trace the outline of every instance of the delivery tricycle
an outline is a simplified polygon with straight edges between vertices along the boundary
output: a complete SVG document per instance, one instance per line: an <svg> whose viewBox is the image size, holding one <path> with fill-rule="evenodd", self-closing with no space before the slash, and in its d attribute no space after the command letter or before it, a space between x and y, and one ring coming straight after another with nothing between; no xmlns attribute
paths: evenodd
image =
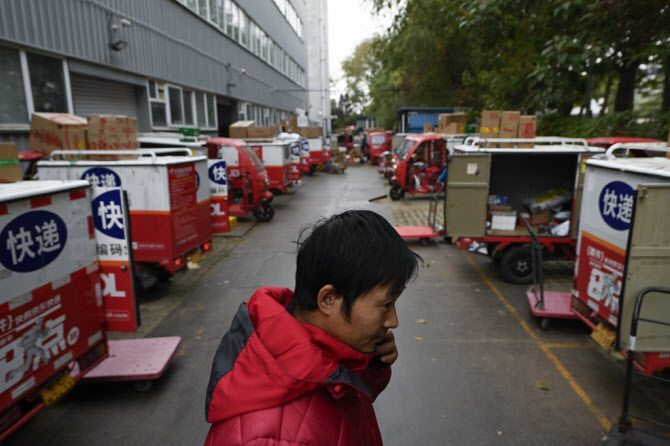
<svg viewBox="0 0 670 446"><path fill-rule="evenodd" d="M542 308L554 307L556 312L548 318L577 318L594 330L592 336L605 349L612 347L626 355L628 350L635 351L634 366L642 372L649 375L670 367L670 300L667 295L652 293L645 297L644 306L636 309L636 297L647 290L670 287L670 278L667 273L670 265L670 160L664 156L650 157L626 157L633 151L642 151L664 155L669 149L660 144L614 144L605 154L593 157L585 162L584 186L572 291L527 292L527 297L533 313L542 318ZM632 325L637 324L638 315L640 323L636 337L627 337ZM647 324L656 321L660 324Z"/></svg>
<svg viewBox="0 0 670 446"><path fill-rule="evenodd" d="M388 194L392 200L400 200L407 192L411 195L431 195L439 188L438 179L446 163L446 144L443 136L434 134L414 134L406 136L396 150L396 166L395 173L391 179L391 188Z"/></svg>
<svg viewBox="0 0 670 446"><path fill-rule="evenodd" d="M185 269L189 261L197 261L202 253L209 251L212 246L212 233L209 189L206 184L207 174L207 158L200 156L192 156L190 150L182 148L169 149L157 149L85 151L65 151L59 150L51 152L48 160L40 161L38 165L40 179L57 180L86 180L95 187L122 187L129 195L133 253L136 266L136 274L143 288L148 288L158 280L166 280L177 271ZM187 153L175 156L175 151Z"/></svg>
<svg viewBox="0 0 670 446"><path fill-rule="evenodd" d="M135 381L137 390L148 390L152 380L162 375L182 340L178 337L107 340L108 331L135 332L139 323L139 309L135 296L127 194L119 187L91 187L91 181L27 181L0 185L0 245L7 250L0 252L0 318L2 325L0 338L0 442L43 409L54 404L80 380L101 381Z"/></svg>
<svg viewBox="0 0 670 446"><path fill-rule="evenodd" d="M374 164L379 164L379 159L382 153L390 150L390 141L385 132L372 132L368 135L369 157L370 161Z"/></svg>
<svg viewBox="0 0 670 446"><path fill-rule="evenodd" d="M583 161L605 150L588 146L585 140L551 137L528 139L482 139L474 137L467 139L465 144L455 146L453 154L449 156L445 204L446 236L458 238L458 246L464 250L477 242L499 267L504 280L513 283L530 283L533 278L531 238L520 217L526 217L534 227L547 258L574 259L583 183Z"/></svg>
<svg viewBox="0 0 670 446"><path fill-rule="evenodd" d="M269 189L270 181L265 167L254 151L244 140L231 138L215 138L207 140L208 158L213 159L223 159L227 163L229 207L229 214L244 217L252 213L258 222L269 222L274 217L274 209L271 204L273 196Z"/></svg>
<svg viewBox="0 0 670 446"><path fill-rule="evenodd" d="M291 173L291 142L287 140L277 139L271 139L249 138L245 140L256 154L263 164L268 175L270 191L277 196L283 194L292 186Z"/></svg>

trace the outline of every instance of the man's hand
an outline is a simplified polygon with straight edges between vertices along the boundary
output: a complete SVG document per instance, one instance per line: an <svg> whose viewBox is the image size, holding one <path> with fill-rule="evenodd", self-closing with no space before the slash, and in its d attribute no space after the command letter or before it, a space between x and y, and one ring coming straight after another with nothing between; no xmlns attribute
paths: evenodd
<svg viewBox="0 0 670 446"><path fill-rule="evenodd" d="M393 332L389 330L383 340L377 346L376 352L375 352L380 359L381 362L390 366L396 361L398 357L398 353Z"/></svg>

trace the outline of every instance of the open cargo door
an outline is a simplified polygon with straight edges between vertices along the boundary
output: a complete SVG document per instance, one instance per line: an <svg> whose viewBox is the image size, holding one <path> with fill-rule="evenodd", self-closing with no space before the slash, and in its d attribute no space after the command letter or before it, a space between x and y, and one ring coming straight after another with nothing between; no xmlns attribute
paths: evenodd
<svg viewBox="0 0 670 446"><path fill-rule="evenodd" d="M637 188L629 236L623 287L621 297L616 344L616 348L627 350L631 323L636 297L644 288L652 286L663 287L670 287L670 213L670 184L640 184ZM670 326L655 324L639 324L635 348L636 352L670 352ZM670 323L670 300L666 294L652 293L646 297L640 313L640 318L654 319Z"/></svg>
<svg viewBox="0 0 670 446"><path fill-rule="evenodd" d="M575 182L572 214L571 225L571 238L577 240L579 235L579 222L581 210L584 185L584 180L586 169L586 162L590 155L581 154L583 155L579 155L577 169L578 169Z"/></svg>
<svg viewBox="0 0 670 446"><path fill-rule="evenodd" d="M448 169L445 213L446 211L446 235L451 236L474 237L486 236L486 218L491 158L489 154L463 155L458 154L450 157Z"/></svg>
<svg viewBox="0 0 670 446"><path fill-rule="evenodd" d="M136 298L135 273L134 268L127 194L122 188L112 188L94 187L93 191L92 204L94 233L97 249L101 279L101 292L103 301L106 327L107 331L118 332L135 332L140 324L139 306Z"/></svg>

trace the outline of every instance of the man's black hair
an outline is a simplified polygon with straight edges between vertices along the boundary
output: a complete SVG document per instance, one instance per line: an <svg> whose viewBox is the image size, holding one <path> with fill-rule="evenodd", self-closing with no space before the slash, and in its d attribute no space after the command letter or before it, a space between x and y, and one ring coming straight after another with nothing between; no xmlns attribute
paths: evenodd
<svg viewBox="0 0 670 446"><path fill-rule="evenodd" d="M295 294L289 306L291 312L297 309L312 311L318 308L317 298L319 290L327 284L333 285L337 294L342 295L344 315L349 318L354 300L377 286L391 286L391 293L400 295L408 282L416 275L421 257L409 249L397 232L382 216L372 211L364 210L350 210L318 222L311 230L304 230L298 241L298 247Z"/></svg>

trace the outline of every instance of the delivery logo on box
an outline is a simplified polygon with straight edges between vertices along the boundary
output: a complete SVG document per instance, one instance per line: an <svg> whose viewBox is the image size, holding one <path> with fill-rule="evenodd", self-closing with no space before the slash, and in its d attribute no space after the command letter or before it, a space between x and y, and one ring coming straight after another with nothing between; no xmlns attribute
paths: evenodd
<svg viewBox="0 0 670 446"><path fill-rule="evenodd" d="M607 184L602 190L599 199L599 208L601 216L608 226L616 230L629 230L632 215L634 191L633 188L626 183L619 181L614 181Z"/></svg>

